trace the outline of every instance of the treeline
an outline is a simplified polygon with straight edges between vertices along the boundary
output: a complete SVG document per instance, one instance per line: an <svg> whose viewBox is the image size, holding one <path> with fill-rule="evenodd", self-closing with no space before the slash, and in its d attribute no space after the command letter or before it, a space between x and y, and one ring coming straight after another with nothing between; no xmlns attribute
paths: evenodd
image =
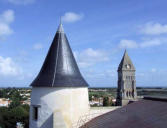
<svg viewBox="0 0 167 128"><path fill-rule="evenodd" d="M9 108L5 107L0 107L0 127L3 128L16 128L16 124L19 123L23 124L24 128L29 128L29 105L18 105L18 106L11 108L10 106Z"/></svg>
<svg viewBox="0 0 167 128"><path fill-rule="evenodd" d="M14 98L16 98L20 100L26 100L27 98L28 97L23 97L19 94L22 92L22 93L26 93L27 90L26 89L14 88L2 88L4 89L0 89L0 98L9 98L11 100ZM20 93L19 91L20 89Z"/></svg>
<svg viewBox="0 0 167 128"><path fill-rule="evenodd" d="M20 97L20 92L18 91L19 90L14 88L10 89L12 88L8 88L6 89L1 89L0 92L0 98L10 98L8 99L12 101L11 102L9 106L7 107L0 107L0 128L16 128L16 124L19 123L23 124L24 128L29 128L29 105L22 105L21 102L22 101L26 99L21 96Z"/></svg>

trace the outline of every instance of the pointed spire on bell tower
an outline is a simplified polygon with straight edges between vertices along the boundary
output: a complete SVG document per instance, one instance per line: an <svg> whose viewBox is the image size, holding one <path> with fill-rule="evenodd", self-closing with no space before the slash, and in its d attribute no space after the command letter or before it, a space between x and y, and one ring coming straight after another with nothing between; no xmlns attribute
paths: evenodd
<svg viewBox="0 0 167 128"><path fill-rule="evenodd" d="M127 70L125 69L130 70L135 70L135 68L128 54L126 48L122 59L119 65L118 70L118 71L123 70Z"/></svg>
<svg viewBox="0 0 167 128"><path fill-rule="evenodd" d="M126 47L124 53L127 53L127 50Z"/></svg>

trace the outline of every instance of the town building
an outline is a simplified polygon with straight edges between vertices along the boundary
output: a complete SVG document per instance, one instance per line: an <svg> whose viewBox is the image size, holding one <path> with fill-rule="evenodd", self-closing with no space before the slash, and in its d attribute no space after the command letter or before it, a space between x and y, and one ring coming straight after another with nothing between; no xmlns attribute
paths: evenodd
<svg viewBox="0 0 167 128"><path fill-rule="evenodd" d="M11 102L12 101L6 98L0 98L0 107L8 107L10 104Z"/></svg>
<svg viewBox="0 0 167 128"><path fill-rule="evenodd" d="M136 84L135 72L135 68L129 56L128 55L127 51L125 50L123 57L119 65L118 70L118 80L117 97L117 103L115 103L119 106L127 105L130 101L135 101L137 99Z"/></svg>

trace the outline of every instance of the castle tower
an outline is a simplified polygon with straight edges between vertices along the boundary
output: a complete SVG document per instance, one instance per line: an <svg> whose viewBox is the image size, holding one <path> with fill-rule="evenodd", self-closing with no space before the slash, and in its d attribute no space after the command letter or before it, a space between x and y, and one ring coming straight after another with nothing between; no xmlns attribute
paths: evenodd
<svg viewBox="0 0 167 128"><path fill-rule="evenodd" d="M127 51L125 49L125 52L121 61L118 68L118 80L117 97L117 105L122 106L127 104L131 101L133 101L137 99L136 85L135 72L135 68L129 56L128 55Z"/></svg>
<svg viewBox="0 0 167 128"><path fill-rule="evenodd" d="M57 31L49 50L45 60L41 69L38 75L32 83L31 103L30 110L30 128L70 128L73 123L77 122L80 117L88 112L89 108L88 93L88 85L82 76L75 60L71 49L65 33L64 32L62 24L60 24Z"/></svg>

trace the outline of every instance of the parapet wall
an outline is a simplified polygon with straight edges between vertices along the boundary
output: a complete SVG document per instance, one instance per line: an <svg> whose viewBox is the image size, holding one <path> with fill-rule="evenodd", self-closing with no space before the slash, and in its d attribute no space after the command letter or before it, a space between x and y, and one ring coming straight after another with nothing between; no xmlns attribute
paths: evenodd
<svg viewBox="0 0 167 128"><path fill-rule="evenodd" d="M72 128L78 128L82 126L89 121L94 118L104 114L115 110L121 107L119 106L115 106L111 107L91 107L88 114L85 113L83 116L81 116L77 122L73 123Z"/></svg>

